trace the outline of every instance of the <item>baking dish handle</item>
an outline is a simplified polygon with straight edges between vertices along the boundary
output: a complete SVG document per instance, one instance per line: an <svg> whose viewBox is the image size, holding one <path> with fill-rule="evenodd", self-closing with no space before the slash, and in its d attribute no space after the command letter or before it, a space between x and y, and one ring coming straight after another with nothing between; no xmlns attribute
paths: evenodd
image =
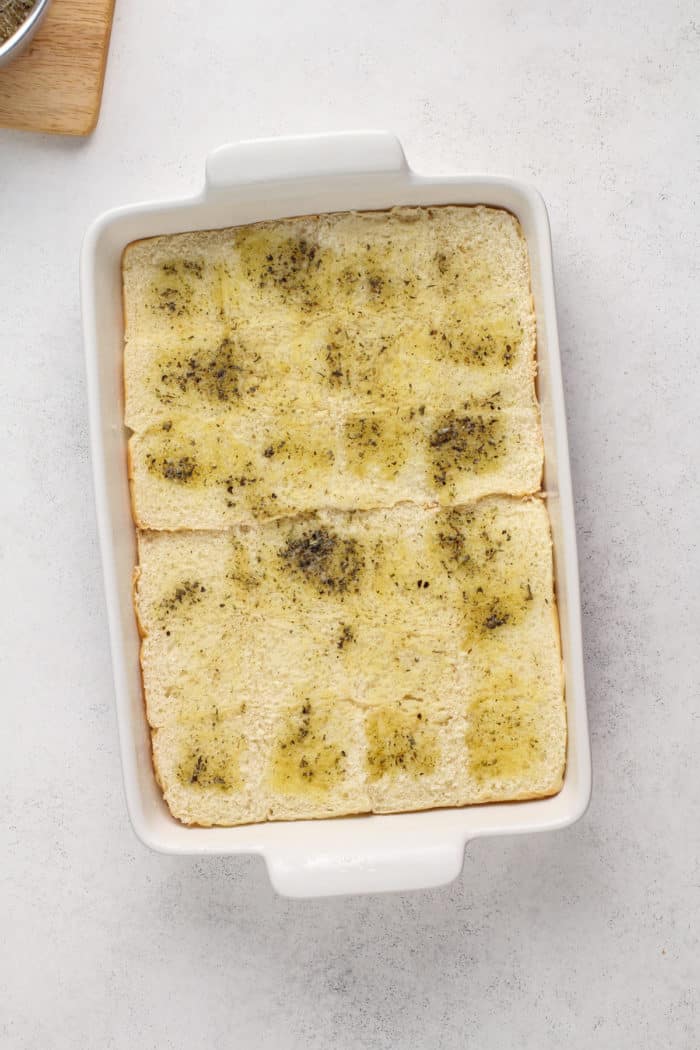
<svg viewBox="0 0 700 1050"><path fill-rule="evenodd" d="M232 187L263 182L323 177L397 174L408 170L403 148L397 137L388 132L366 131L249 140L221 146L209 154L206 161L207 193L228 190Z"/></svg>
<svg viewBox="0 0 700 1050"><path fill-rule="evenodd" d="M276 852L267 857L268 872L273 886L279 894L290 897L316 897L345 894L374 893L420 889L438 886L453 881L461 872L464 860L465 842L436 844L421 844L411 848L401 846L377 848L364 852L361 858L336 851L312 855L295 851Z"/></svg>

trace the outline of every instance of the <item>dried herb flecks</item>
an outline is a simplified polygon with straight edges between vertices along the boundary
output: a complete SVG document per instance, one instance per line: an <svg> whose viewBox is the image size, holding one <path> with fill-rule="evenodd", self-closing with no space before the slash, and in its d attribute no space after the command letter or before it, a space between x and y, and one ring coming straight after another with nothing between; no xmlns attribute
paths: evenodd
<svg viewBox="0 0 700 1050"><path fill-rule="evenodd" d="M364 564L364 558L361 547L354 538L342 537L328 528L320 527L290 537L285 547L279 551L279 555L285 565L299 574L315 587L322 594L334 593L339 594L358 590Z"/></svg>

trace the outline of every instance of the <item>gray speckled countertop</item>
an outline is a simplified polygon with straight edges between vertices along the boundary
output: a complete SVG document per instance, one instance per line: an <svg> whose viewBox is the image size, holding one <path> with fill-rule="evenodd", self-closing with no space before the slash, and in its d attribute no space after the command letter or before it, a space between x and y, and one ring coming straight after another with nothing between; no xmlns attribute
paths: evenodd
<svg viewBox="0 0 700 1050"><path fill-rule="evenodd" d="M221 1046L267 1050L385 1048L696 1050L700 1043L700 873L699 416L697 220L700 25L692 2L484 3L356 0L355 4L208 1L204 20L193 5L118 0L101 122L87 143L0 132L0 298L4 371L0 389L3 448L0 553L2 587L3 823L0 1043L4 1050L135 1050ZM548 203L552 222L581 558L586 653L595 783L591 810L577 826L557 834L473 842L462 876L448 888L407 895L297 902L275 898L258 859L198 860L152 855L135 840L125 815L90 476L76 261L83 229L98 212L119 202L188 193L201 183L203 157L210 148L232 138L364 126L395 129L418 170L507 172L536 183Z"/></svg>

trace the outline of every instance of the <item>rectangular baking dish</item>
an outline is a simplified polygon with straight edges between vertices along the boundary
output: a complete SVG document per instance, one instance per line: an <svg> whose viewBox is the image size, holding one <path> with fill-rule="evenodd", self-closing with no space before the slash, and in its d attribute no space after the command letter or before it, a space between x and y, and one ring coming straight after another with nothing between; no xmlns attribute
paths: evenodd
<svg viewBox="0 0 700 1050"><path fill-rule="evenodd" d="M227 855L243 853L263 855L275 890L292 897L414 889L447 883L461 872L466 842L481 836L551 830L569 825L584 813L590 796L590 756L583 671L576 539L557 330L550 236L546 207L536 190L509 178L477 175L440 177L419 175L408 166L398 138L380 131L240 142L217 149L207 157L205 188L193 198L128 206L109 211L94 222L85 235L81 259L81 286L93 467L127 805L136 834L148 846L166 853ZM545 444L545 487L553 532L555 574L566 681L568 748L565 782L558 796L539 800L410 813L221 828L184 827L171 817L154 778L139 668L139 639L132 604L131 582L136 553L127 474L127 432L123 424L121 253L135 239L318 212L444 204L485 204L507 209L518 217L528 243L537 323L538 385Z"/></svg>

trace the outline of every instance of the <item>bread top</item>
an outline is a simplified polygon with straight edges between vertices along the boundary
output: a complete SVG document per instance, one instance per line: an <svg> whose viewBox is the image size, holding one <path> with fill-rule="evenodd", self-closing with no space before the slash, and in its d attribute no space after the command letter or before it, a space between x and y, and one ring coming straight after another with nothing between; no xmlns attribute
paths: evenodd
<svg viewBox="0 0 700 1050"><path fill-rule="evenodd" d="M134 432L129 448L136 522L147 528L217 528L326 507L352 510L392 505L401 501L463 503L492 492L526 494L539 490L543 451L534 388L535 331L526 246L517 220L505 211L482 207L399 208L388 212L335 214L262 223L253 226L156 238L129 245L124 257L126 423Z"/></svg>
<svg viewBox="0 0 700 1050"><path fill-rule="evenodd" d="M143 634L142 667L158 772L172 811L185 822L225 822L416 808L547 794L559 789L564 763L565 729L547 514L540 500L497 498L443 511L409 505L367 513L326 512L221 532L142 533L137 603Z"/></svg>
<svg viewBox="0 0 700 1050"><path fill-rule="evenodd" d="M535 389L535 329L526 246L517 220L505 211L481 207L440 207L314 216L136 242L124 255L126 417L133 504L139 535L136 606L143 637L141 659L156 773L172 813L185 823L215 824L401 810L543 796L559 790L563 773L566 735L548 520L540 499L542 443Z"/></svg>

